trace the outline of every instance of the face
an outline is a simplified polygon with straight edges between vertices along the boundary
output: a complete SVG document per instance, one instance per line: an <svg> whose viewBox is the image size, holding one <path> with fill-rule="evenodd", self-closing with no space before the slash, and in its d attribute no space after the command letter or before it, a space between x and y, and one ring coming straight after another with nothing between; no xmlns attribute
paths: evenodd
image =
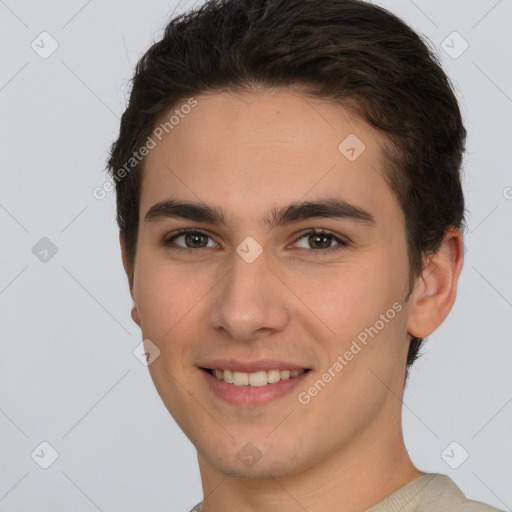
<svg viewBox="0 0 512 512"><path fill-rule="evenodd" d="M148 366L157 389L170 413L198 450L199 463L222 472L249 478L291 475L368 442L377 442L386 428L399 420L408 345L407 321L410 310L404 300L408 290L408 264L404 216L383 175L382 140L378 133L337 105L288 91L235 95L223 93L196 96L197 103L150 152L146 160L140 204L140 222L132 291L135 307L132 316L141 327L149 352L159 356Z"/></svg>

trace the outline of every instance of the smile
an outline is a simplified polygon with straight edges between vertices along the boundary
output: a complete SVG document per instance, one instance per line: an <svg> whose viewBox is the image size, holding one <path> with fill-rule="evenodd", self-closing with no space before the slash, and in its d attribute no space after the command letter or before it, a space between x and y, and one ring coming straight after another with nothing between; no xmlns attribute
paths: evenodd
<svg viewBox="0 0 512 512"><path fill-rule="evenodd" d="M245 372L226 369L211 369L200 366L200 372L209 391L216 398L233 405L244 407L252 407L263 406L286 396L293 396L293 392L312 373L311 369L273 369Z"/></svg>
<svg viewBox="0 0 512 512"><path fill-rule="evenodd" d="M207 371L218 379L230 384L237 386L256 386L254 387L264 386L297 377L307 370L282 370L278 369L262 370L250 373L218 369L204 369Z"/></svg>

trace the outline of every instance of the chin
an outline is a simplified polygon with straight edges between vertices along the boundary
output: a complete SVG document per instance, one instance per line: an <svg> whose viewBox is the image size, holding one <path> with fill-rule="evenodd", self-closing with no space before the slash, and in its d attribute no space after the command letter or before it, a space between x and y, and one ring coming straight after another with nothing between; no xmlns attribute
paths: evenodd
<svg viewBox="0 0 512 512"><path fill-rule="evenodd" d="M228 459L226 457L226 451L223 455L213 454L203 455L210 465L216 468L217 471L235 478L250 480L267 480L277 478L285 478L295 475L303 470L299 462L289 455L287 456L277 453L272 456L268 452L262 454L260 459L252 465L246 464L238 458L236 453Z"/></svg>

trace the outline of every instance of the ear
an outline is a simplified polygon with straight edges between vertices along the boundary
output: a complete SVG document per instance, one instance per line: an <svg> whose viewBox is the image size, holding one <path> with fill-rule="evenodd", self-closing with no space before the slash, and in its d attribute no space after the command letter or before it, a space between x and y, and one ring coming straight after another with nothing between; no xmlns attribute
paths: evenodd
<svg viewBox="0 0 512 512"><path fill-rule="evenodd" d="M451 310L456 298L458 281L463 266L464 254L463 236L460 230L451 226L447 231L440 248L430 259L416 283L411 310L408 321L408 333L419 338L423 338L431 334L445 319Z"/></svg>
<svg viewBox="0 0 512 512"><path fill-rule="evenodd" d="M133 320L137 325L141 326L141 322L137 307L135 301L133 292L134 270L133 266L129 260L127 255L126 242L124 236L120 231L119 235L119 239L121 250L122 260L124 269L127 275L129 284L130 294L134 303L133 308L132 306L131 316Z"/></svg>

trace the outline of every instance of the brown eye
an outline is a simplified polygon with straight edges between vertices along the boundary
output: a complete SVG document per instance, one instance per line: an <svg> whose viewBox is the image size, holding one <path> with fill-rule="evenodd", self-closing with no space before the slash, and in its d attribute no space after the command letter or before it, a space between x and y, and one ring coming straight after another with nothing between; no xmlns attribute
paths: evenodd
<svg viewBox="0 0 512 512"><path fill-rule="evenodd" d="M319 253L323 253L335 251L347 246L348 243L331 233L321 230L315 230L305 233L299 237L295 243L299 248L317 252ZM300 240L305 240L301 246Z"/></svg>
<svg viewBox="0 0 512 512"><path fill-rule="evenodd" d="M211 241L214 245L208 245L209 239L211 240L211 237L202 231L194 230L181 230L173 236L164 241L164 245L169 246L173 245L178 247L178 249L191 250L199 249L216 246L215 242Z"/></svg>
<svg viewBox="0 0 512 512"><path fill-rule="evenodd" d="M188 248L192 248L205 247L207 244L206 238L208 238L202 234L189 233L182 235Z"/></svg>
<svg viewBox="0 0 512 512"><path fill-rule="evenodd" d="M332 236L323 234L316 234L312 235L309 235L308 239L308 243L314 248L322 249L329 248L332 242Z"/></svg>

